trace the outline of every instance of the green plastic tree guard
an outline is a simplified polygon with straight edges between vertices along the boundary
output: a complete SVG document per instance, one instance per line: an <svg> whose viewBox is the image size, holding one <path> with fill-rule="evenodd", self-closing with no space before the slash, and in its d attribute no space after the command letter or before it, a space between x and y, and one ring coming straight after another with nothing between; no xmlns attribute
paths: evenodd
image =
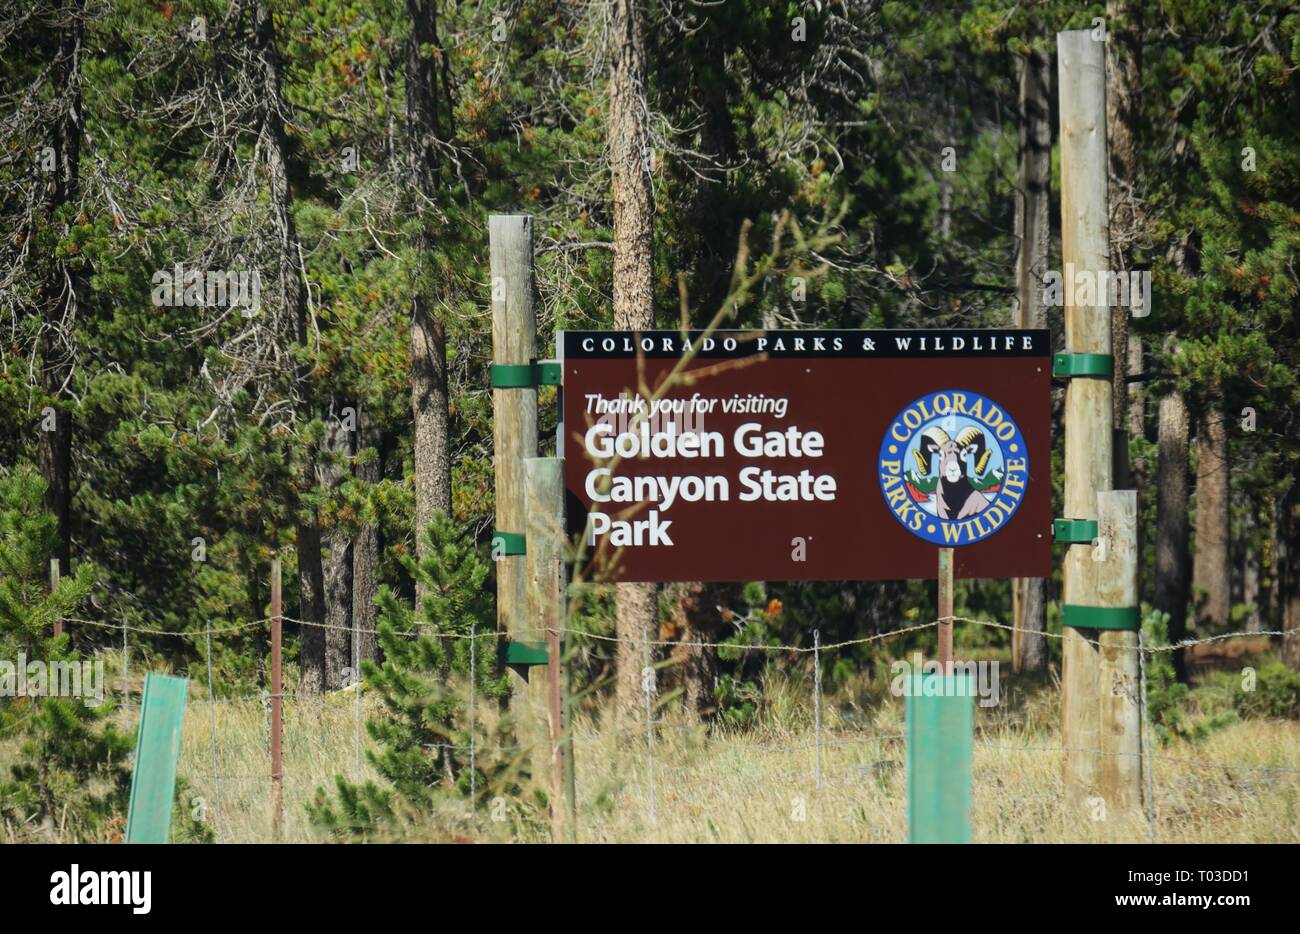
<svg viewBox="0 0 1300 934"><path fill-rule="evenodd" d="M145 680L131 789L126 835L127 843L168 843L188 680L184 678L149 673Z"/></svg>
<svg viewBox="0 0 1300 934"><path fill-rule="evenodd" d="M909 841L913 843L968 843L971 839L970 816L972 797L973 687L967 674L949 675L932 674L912 675L906 704L907 773Z"/></svg>

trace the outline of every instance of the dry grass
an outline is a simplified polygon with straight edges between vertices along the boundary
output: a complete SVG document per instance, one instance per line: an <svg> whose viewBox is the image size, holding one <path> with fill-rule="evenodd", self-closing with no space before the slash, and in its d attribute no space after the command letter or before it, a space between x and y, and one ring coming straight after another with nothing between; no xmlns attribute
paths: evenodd
<svg viewBox="0 0 1300 934"><path fill-rule="evenodd" d="M575 736L580 841L585 842L904 842L907 834L902 706L890 701L865 720L859 710L829 711L823 733L821 790L816 789L814 732L809 728L760 727L743 733L713 732L668 717L658 726L654 745L654 813L651 817L646 736L638 726L617 735L580 724ZM1288 721L1244 721L1230 726L1195 744L1176 743L1157 750L1154 767L1157 842L1300 842L1300 727ZM1047 692L1017 718L1001 713L981 717L974 758L973 835L978 842L1146 842L1149 830L1146 814L1112 815L1102 822L1068 815L1062 805L1062 755L1055 730L1022 723L1046 719L1035 707L1054 708L1055 696ZM265 717L259 703L219 704L218 754L224 776L213 790L208 710L198 701L187 719L181 769L197 794L211 797L210 819L220 842L270 840ZM339 770L350 778L355 765L352 699L340 698L286 708L285 755L286 841L316 840L302 805ZM406 827L401 839L544 840L547 833L537 811L509 801L497 805L517 820L493 822L490 807L471 820L459 807L438 816L437 825ZM363 760L362 776L374 777Z"/></svg>
<svg viewBox="0 0 1300 934"><path fill-rule="evenodd" d="M645 725L633 724L618 736L585 720L575 729L580 842L904 842L907 835L902 705L866 680L843 691L823 713L821 789L815 785L816 752L809 705L780 699L795 686L778 684L766 721L749 730L711 732L664 713L654 743L654 811L652 820ZM1159 842L1300 842L1300 726L1291 720L1237 722L1194 744L1179 741L1157 749L1153 771L1156 794L1155 838ZM977 842L1146 842L1149 833L1146 812L1096 821L1067 813L1062 804L1062 754L1056 726L1058 696L1054 685L1013 686L1001 706L978 711L974 771L973 833ZM192 685L179 766L191 807L201 804L218 842L270 842L269 717L259 700L207 702L200 685ZM320 786L332 791L335 774L354 777L355 696L346 692L315 702L286 702L284 743L285 842L319 841L303 806ZM471 817L460 802L400 829L398 839L410 840L538 841L548 839L544 815L534 806L502 800L494 810L512 819L494 822L492 806ZM363 718L377 714L377 700L363 697ZM362 756L361 778L376 777ZM121 716L127 729L134 729L133 711ZM6 768L6 749L0 747L0 768ZM213 735L218 766L213 776Z"/></svg>

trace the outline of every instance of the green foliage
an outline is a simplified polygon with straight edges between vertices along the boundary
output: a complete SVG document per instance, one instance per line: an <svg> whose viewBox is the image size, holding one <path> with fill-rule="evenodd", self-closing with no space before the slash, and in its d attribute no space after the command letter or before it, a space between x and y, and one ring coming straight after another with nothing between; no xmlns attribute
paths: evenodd
<svg viewBox="0 0 1300 934"><path fill-rule="evenodd" d="M1300 719L1300 672L1292 671L1280 662L1271 662L1259 668L1255 675L1254 690L1245 690L1241 683L1241 676L1232 676L1237 688L1233 694L1234 706L1242 718L1255 718Z"/></svg>
<svg viewBox="0 0 1300 934"><path fill-rule="evenodd" d="M0 662L9 667L2 675L9 683L0 699L0 740L18 744L18 752L8 777L0 778L0 819L11 833L38 839L109 840L125 815L131 776L125 765L133 744L106 719L112 707L103 696L102 674L98 684L99 696L14 696L17 664L34 661L54 680L57 665L82 665L82 656L70 650L68 636L52 637L54 620L74 615L89 593L95 579L95 568L83 563L51 593L45 584L49 555L53 553L56 532L53 517L42 509L45 485L33 467L24 464L0 472ZM89 693L89 682L81 680L81 691ZM45 684L46 692L56 689L52 683Z"/></svg>
<svg viewBox="0 0 1300 934"><path fill-rule="evenodd" d="M380 732L386 788L349 789L344 826L371 827L432 787L451 799L465 792L463 706L470 677L488 705L505 688L497 668L470 673L465 640L423 642L399 635L420 619L490 629L489 572L474 587L468 558L446 551L435 568L415 567L410 311L421 293L446 333L452 524L484 541L494 515L486 217L518 209L535 217L539 358L560 327L610 327L613 221L606 137L606 26L600 4L522 0L509 6L452 0L435 4L442 47L419 50L444 67L449 108L433 199L415 197L406 160L406 4L122 0L87 5L80 82L85 129L76 199L52 207L50 179L33 168L58 110L51 82L68 4L39 4L5 17L0 93L13 117L0 130L0 262L5 330L0 346L0 465L38 460L40 411L47 405L73 424L71 531L77 570L52 597L43 586L54 526L30 513L7 539L17 574L0 567L0 623L13 649L42 650L51 620L75 604L89 617L168 633L132 641L132 652L177 670L211 661L217 695L243 695L264 687L267 629L240 625L267 616L269 560L285 558L285 609L302 605L296 556L305 532L376 532L392 673L372 676L395 705ZM676 326L683 283L688 323L709 321L732 283L738 231L749 221L755 251L769 241L783 212L804 231L834 219L826 273L794 289L795 269L772 269L729 323L791 327L1006 326L1014 288L1018 55L1054 49L1054 32L1105 18L1112 42L1140 26L1143 72L1137 101L1139 235L1132 254L1155 277L1152 315L1131 321L1161 379L1129 387L1149 404L1177 384L1199 409L1217 391L1229 424L1233 542L1260 559L1258 609L1278 629L1277 519L1300 471L1296 253L1300 252L1300 16L1283 0L1231 5L1195 0L1129 5L1122 19L1098 2L980 0L826 4L742 0L644 5L654 216L653 295L658 326ZM725 602L735 615L720 639L804 648L889 632L934 618L933 582L750 583ZM178 264L260 269L265 289L260 316L152 303L151 277ZM571 625L575 683L587 713L601 709L614 662L612 589L586 584ZM717 700L727 724L758 722L780 694L763 690L770 667L792 672L806 656L724 648ZM274 247L263 115L285 116L288 210L301 249L285 263ZM249 56L253 10L272 11L282 99L273 102ZM1005 581L961 581L957 613L1005 622L1011 609ZM1162 731L1191 731L1195 698L1165 685L1166 654L1152 658ZM879 644L861 644L822 657L824 687L833 692L876 663ZM322 450L327 424L347 404L374 430L349 452ZM65 343L48 314L61 261L81 291ZM414 609L414 586L447 571L455 600ZM1006 631L959 625L962 652L1004 649ZM1285 680L1273 675L1240 713L1287 709ZM280 273L308 285L305 334L280 295ZM889 640L894 656L935 649L932 628ZM1154 482L1156 445L1134 436L1128 460ZM56 392L41 377L63 351L71 355L67 386ZM555 392L539 393L539 437L553 436ZM16 731L36 709L5 703L1 729ZM1154 522L1144 523L1143 568L1154 567ZM1059 505L1062 468L1059 435L1049 475ZM1158 482L1144 483L1142 514L1154 517ZM193 15L207 17L206 41L187 38ZM205 659L206 626L228 628ZM85 601L92 561L104 586ZM76 645L91 649L101 633L80 629ZM411 752L422 741L451 757ZM1247 407L1259 425L1236 430ZM941 168L950 145L957 169Z"/></svg>
<svg viewBox="0 0 1300 934"><path fill-rule="evenodd" d="M1188 684L1177 682L1170 652L1148 653L1145 657L1147 688L1147 715L1158 741L1165 745L1176 738L1192 742L1200 740L1235 721L1237 716L1231 711L1202 714L1193 703L1192 690ZM1143 623L1144 645L1167 644L1168 634L1168 614L1146 608Z"/></svg>
<svg viewBox="0 0 1300 934"><path fill-rule="evenodd" d="M384 659L381 665L368 662L362 666L367 689L379 691L386 715L368 722L367 731L379 748L366 754L387 784L367 782L357 786L338 775L333 802L321 788L309 808L314 824L337 836L371 837L392 831L400 815L423 814L427 818L452 801L465 801L474 791L473 807L482 808L496 796L516 797L527 780L518 749L513 751L509 718L495 713L486 723L485 709L508 698L509 682L497 653L494 606L490 596L490 562L450 519L439 513L426 532L429 553L418 563L408 559L407 568L424 590L419 611L383 588L379 595L378 640ZM478 752L471 762L471 733ZM468 705L472 683L477 705Z"/></svg>

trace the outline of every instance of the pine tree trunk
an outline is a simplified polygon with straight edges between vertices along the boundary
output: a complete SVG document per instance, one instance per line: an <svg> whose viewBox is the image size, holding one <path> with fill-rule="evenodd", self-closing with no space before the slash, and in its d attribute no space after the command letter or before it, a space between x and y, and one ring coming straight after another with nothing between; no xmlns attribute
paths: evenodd
<svg viewBox="0 0 1300 934"><path fill-rule="evenodd" d="M1138 108L1141 74L1141 38L1140 11L1127 0L1107 0L1106 84L1107 138L1109 159L1108 196L1110 207L1109 230L1111 271L1126 274L1132 267L1132 245L1138 234L1135 192L1138 170ZM1116 489L1127 489L1131 484L1128 468L1126 429L1129 421L1129 399L1127 371L1130 307L1118 305L1112 308L1112 351L1115 362L1112 380L1113 420L1118 447L1115 452Z"/></svg>
<svg viewBox="0 0 1300 934"><path fill-rule="evenodd" d="M254 9L254 44L261 82L259 146L265 154L270 209L275 238L279 291L287 318L293 322L295 342L302 348L309 344L308 308L299 263L299 245L292 213L288 165L288 147L283 115L282 79L272 14L266 3L258 3ZM319 519L299 523L297 530L297 549L299 592L299 618L303 623L300 645L301 692L318 693L326 687L326 638L321 625L325 620L325 592ZM309 364L300 362L292 378L296 413L300 423L312 419ZM318 482L318 457L308 445L301 468L304 483Z"/></svg>
<svg viewBox="0 0 1300 934"><path fill-rule="evenodd" d="M611 167L614 226L613 293L615 329L649 329L654 326L652 263L653 214L644 66L644 22L643 0L611 0L608 148ZM657 638L657 590L654 584L621 584L616 587L616 627L618 639L616 695L616 711L619 718L635 716L644 706L641 672L646 662L646 643ZM651 665L655 656L652 645L648 652Z"/></svg>
<svg viewBox="0 0 1300 934"><path fill-rule="evenodd" d="M1243 559L1242 592L1242 602L1248 607L1245 626L1246 632L1259 632L1263 630L1261 610L1262 592L1260 577L1260 553L1263 547L1258 544L1259 531L1252 530L1251 540L1244 550Z"/></svg>
<svg viewBox="0 0 1300 934"><path fill-rule="evenodd" d="M298 526L296 546L298 570L299 605L298 618L307 624L301 626L299 650L300 678L299 691L304 694L318 694L325 690L327 681L326 665L325 631L321 626L326 616L325 605L321 534L317 523L305 523Z"/></svg>
<svg viewBox="0 0 1300 934"><path fill-rule="evenodd" d="M1231 570L1229 548L1229 481L1228 444L1221 396L1212 393L1212 400L1198 419L1197 442L1195 555L1193 567L1193 582L1198 608L1198 618L1213 627L1224 627L1230 620Z"/></svg>
<svg viewBox="0 0 1300 934"><path fill-rule="evenodd" d="M1046 328L1046 317L1043 302L1043 278L1047 270L1050 232L1049 217L1051 171L1050 80L1050 56L1042 52L1034 52L1018 60L1020 75L1020 141L1016 219L1017 255L1017 305L1016 326L1022 328ZM1016 591L1016 624L1021 631L1020 664L1024 670L1037 671L1046 666L1044 581L1039 577L1013 580Z"/></svg>
<svg viewBox="0 0 1300 934"><path fill-rule="evenodd" d="M411 403L414 422L415 528L417 559L425 557L428 550L424 535L436 512L451 513L451 461L450 457L446 328L435 312L435 297L427 263L436 247L430 221L426 220L416 245L423 269L417 280L410 321L411 378ZM410 29L406 45L406 94L407 146L415 208L429 217L440 196L441 147L450 136L451 104L447 74L448 60L437 33L438 6L435 0L405 0ZM417 581L417 601L423 588Z"/></svg>
<svg viewBox="0 0 1300 934"><path fill-rule="evenodd" d="M1171 642L1185 638L1188 595L1188 452L1189 418L1185 400L1181 392L1174 390L1161 399L1159 407L1156 554L1154 607L1169 615L1168 636ZM1173 653L1173 661L1178 680L1186 682L1185 654L1179 649Z"/></svg>
<svg viewBox="0 0 1300 934"><path fill-rule="evenodd" d="M344 686L343 669L352 666L350 650L350 629L352 622L352 556L349 530L336 520L323 534L322 574L325 604L324 629L325 655L325 690L338 690ZM335 411L327 419L326 449L336 460L349 458L352 453L352 432L346 430ZM321 486L331 492L336 491L346 477L346 466L338 463L325 463L321 470Z"/></svg>
<svg viewBox="0 0 1300 934"><path fill-rule="evenodd" d="M37 301L45 311L41 340L41 384L44 395L55 405L53 425L49 427L43 414L38 423L38 465L46 485L45 506L57 522L56 554L63 575L69 574L70 545L72 412L57 404L67 397L67 384L72 378L75 359L75 326L80 300L86 285L81 275L73 272L62 259L54 259ZM52 223L59 208L77 201L80 190L80 154L83 132L81 63L84 37L84 3L78 0L60 31L57 56L50 69L54 97L61 102L51 129L50 145L54 152L54 172L45 211L47 223Z"/></svg>
<svg viewBox="0 0 1300 934"><path fill-rule="evenodd" d="M671 651L671 657L683 690L683 709L691 717L703 719L716 713L715 689L718 669L716 644L724 633L726 621L720 608L727 599L726 586L695 582L686 584L674 610L674 620L680 641Z"/></svg>
<svg viewBox="0 0 1300 934"><path fill-rule="evenodd" d="M1293 484L1283 507L1282 516L1285 544L1285 557L1281 562L1280 601L1284 633L1283 644L1283 661L1294 671L1300 671L1300 485Z"/></svg>
<svg viewBox="0 0 1300 934"><path fill-rule="evenodd" d="M445 327L431 312L424 297L417 297L413 302L410 336L412 360L411 380L414 427L415 499L415 529L417 537L417 558L423 558L427 551L424 535L436 512L450 513L451 507L448 394Z"/></svg>
<svg viewBox="0 0 1300 934"><path fill-rule="evenodd" d="M1281 540L1285 527L1280 518L1276 495L1270 491L1264 495L1260 518L1264 526L1260 557L1260 612L1262 629L1274 629L1281 628L1276 623L1281 617L1279 602L1281 590L1281 567L1279 561L1279 551L1285 547Z"/></svg>
<svg viewBox="0 0 1300 934"><path fill-rule="evenodd" d="M378 528L364 519L353 544L352 567L353 582L352 623L359 649L358 660L377 660L377 640L374 632L377 622L377 610L374 601L377 590L380 547ZM367 490L383 478L383 460L382 433L376 428L365 407L358 412L358 448L376 450L378 457L356 463L354 470L355 476L364 483Z"/></svg>

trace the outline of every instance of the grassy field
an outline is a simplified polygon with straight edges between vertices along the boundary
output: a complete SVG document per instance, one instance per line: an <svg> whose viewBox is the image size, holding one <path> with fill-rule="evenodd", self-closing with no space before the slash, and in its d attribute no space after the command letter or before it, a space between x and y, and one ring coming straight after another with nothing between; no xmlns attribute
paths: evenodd
<svg viewBox="0 0 1300 934"><path fill-rule="evenodd" d="M653 754L653 815L645 723L615 732L581 717L575 732L579 841L583 842L904 842L907 835L902 703L874 684L850 686L823 704L820 790L810 697L803 682L772 676L766 688L759 721L747 730L709 730L663 712L656 727ZM1300 842L1300 724L1293 720L1245 719L1227 725L1196 741L1175 740L1155 748L1152 772L1155 791L1154 838L1158 842ZM1065 811L1062 800L1058 686L1052 681L1024 682L1011 677L1001 705L976 711L973 829L976 842L1146 842L1152 834L1147 812L1107 815L1104 821ZM270 842L269 718L259 699L209 701L201 683L192 682L184 729L180 767L184 804L208 825L218 842ZM355 777L356 695L343 692L313 701L286 701L284 741L284 842L320 841L304 806L321 786L332 792L335 774ZM460 801L402 827L396 839L419 841L537 842L549 839L549 828L529 786L523 795L481 804L475 815ZM362 695L362 720L377 714L378 699ZM7 771L13 748L0 744L0 769ZM133 732L135 709L113 714ZM362 755L360 777L377 777ZM132 671L132 693L138 701L140 671ZM39 838L59 840L56 829Z"/></svg>
<svg viewBox="0 0 1300 934"><path fill-rule="evenodd" d="M828 705L821 740L821 789L816 788L816 749L810 711L792 706L785 724L770 723L741 733L713 732L667 717L657 727L653 754L654 815L649 791L647 742L642 724L617 735L581 722L575 732L579 840L588 842L903 842L907 836L902 704L890 699L866 711L852 703ZM1155 750L1155 839L1159 842L1300 842L1300 726L1293 721L1246 720L1231 724L1196 742L1174 741ZM974 836L978 842L1143 842L1151 835L1147 814L1112 814L1099 821L1068 815L1062 807L1062 752L1055 727L1057 696L1054 686L1045 686L978 718L974 765ZM205 701L195 700L187 716L181 768L195 795L204 797L218 842L270 841L269 784L265 713L258 701L216 704L216 746L221 778L212 781L212 717ZM351 778L355 769L353 697L339 694L316 703L287 705L285 736L285 841L316 840L302 804L339 771ZM493 821L491 806L471 818L462 805L439 815L436 825L407 827L404 840L546 840L548 833L539 813L504 800L494 810L513 814L515 821ZM374 776L363 758L361 775ZM362 702L369 716L372 698Z"/></svg>

